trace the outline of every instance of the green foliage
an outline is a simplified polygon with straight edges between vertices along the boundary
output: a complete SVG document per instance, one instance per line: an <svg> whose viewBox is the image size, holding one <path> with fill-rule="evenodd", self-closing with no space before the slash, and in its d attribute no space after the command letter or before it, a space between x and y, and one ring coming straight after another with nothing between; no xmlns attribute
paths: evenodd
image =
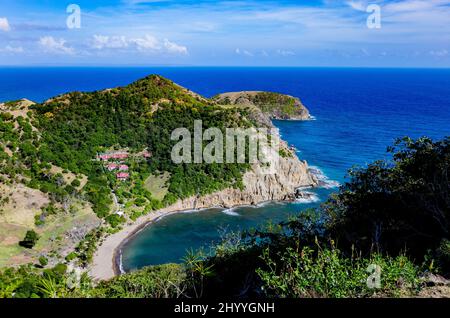
<svg viewBox="0 0 450 318"><path fill-rule="evenodd" d="M40 258L39 256L39 262L42 267L44 267L48 265L48 260L45 256L41 256Z"/></svg>
<svg viewBox="0 0 450 318"><path fill-rule="evenodd" d="M84 239L79 242L75 249L78 257L80 266L85 267L92 262L93 257L98 245L100 240L104 233L104 229L102 227L92 230L86 235Z"/></svg>
<svg viewBox="0 0 450 318"><path fill-rule="evenodd" d="M30 249L34 247L37 242L39 238L38 234L33 230L28 230L23 240L19 242L19 245L26 248Z"/></svg>
<svg viewBox="0 0 450 318"><path fill-rule="evenodd" d="M112 214L108 216L104 219L111 225L112 228L116 228L117 227L126 221L124 217L117 214Z"/></svg>
<svg viewBox="0 0 450 318"><path fill-rule="evenodd" d="M450 240L443 238L439 246L434 254L437 260L439 268L445 273L450 273Z"/></svg>
<svg viewBox="0 0 450 318"><path fill-rule="evenodd" d="M152 75L127 86L105 91L89 93L75 92L56 97L52 101L31 107L36 113L36 124L42 133L39 147L30 142L21 144L21 152L25 157L37 152L40 162L50 162L72 172L85 174L90 178L84 189L87 199L92 203L94 211L99 217L106 218L109 214L112 202L110 192L115 182L114 177L106 176L102 165L93 160L98 152L112 147L121 148L128 148L132 151L147 148L153 153L150 161L133 167L141 176L161 171L170 173L168 193L162 202L164 206L173 203L180 198L210 193L228 187L242 187L242 175L249 168L249 164L173 164L171 158L171 150L176 141L171 141L171 133L176 128L184 127L193 132L194 120L202 120L204 129L217 127L223 130L228 127L250 126L238 108L223 108L207 100L195 96L168 80L156 75ZM33 180L32 185L47 193L64 191L72 195L80 184L77 179L62 189L51 182ZM24 131L29 131L29 124L24 120L21 125ZM135 204L142 206L148 204L142 199L138 199Z"/></svg>
<svg viewBox="0 0 450 318"><path fill-rule="evenodd" d="M267 112L271 113L278 112L285 116L293 116L296 111L295 99L292 97L276 93L270 92L261 92L256 94L252 101L259 107L260 107L263 112Z"/></svg>
<svg viewBox="0 0 450 318"><path fill-rule="evenodd" d="M332 197L323 208L330 220L328 227L331 236L343 245L348 247L352 245L366 253L374 248L380 251L390 253L395 255L406 248L406 252L410 255L421 260L428 250L437 250L443 238L449 240L450 222L450 195L449 176L448 172L450 167L450 138L446 138L442 141L434 142L427 138L422 138L414 141L406 138L397 142L395 146L389 149L393 154L393 161L378 161L369 165L365 168L358 168L350 171L351 180L341 187L338 194Z"/></svg>
<svg viewBox="0 0 450 318"><path fill-rule="evenodd" d="M194 295L197 298L203 297L204 293L204 283L206 278L213 276L213 265L210 265L205 262L205 258L206 256L201 249L197 251L192 250L188 251L184 259L185 268L186 268L187 282L189 289Z"/></svg>
<svg viewBox="0 0 450 318"><path fill-rule="evenodd" d="M7 112L2 112L0 113L0 117L3 121L7 122L5 121L9 121L13 119L13 115L11 113Z"/></svg>
<svg viewBox="0 0 450 318"><path fill-rule="evenodd" d="M0 298L49 298L70 297L71 293L66 284L66 269L65 265L59 264L55 267L50 269L39 270L31 266L22 266L18 268L10 268L0 271Z"/></svg>
<svg viewBox="0 0 450 318"><path fill-rule="evenodd" d="M75 188L80 186L81 184L80 180L76 179L74 179L71 183L72 186L75 187Z"/></svg>
<svg viewBox="0 0 450 318"><path fill-rule="evenodd" d="M185 275L182 266L174 264L167 264L158 266L148 267L129 274L119 276L109 281L100 283L91 293L91 297L112 298L173 298L180 297L183 293L185 289L184 283Z"/></svg>
<svg viewBox="0 0 450 318"><path fill-rule="evenodd" d="M323 297L332 298L373 296L376 294L386 296L398 296L402 293L409 294L419 286L418 269L411 261L401 255L395 258L385 257L379 254L372 255L368 258L355 257L351 258L347 257L334 247L324 248L317 246L315 250L310 247L288 248L282 251L276 251L276 256L272 257L269 248L265 249L262 256L266 269L259 268L256 270L263 282L263 289L266 296L295 298L300 297ZM380 289L367 283L371 273L368 269L371 264L380 268Z"/></svg>
<svg viewBox="0 0 450 318"><path fill-rule="evenodd" d="M67 262L71 262L73 260L77 258L77 253L73 252L69 253L65 258L65 259Z"/></svg>

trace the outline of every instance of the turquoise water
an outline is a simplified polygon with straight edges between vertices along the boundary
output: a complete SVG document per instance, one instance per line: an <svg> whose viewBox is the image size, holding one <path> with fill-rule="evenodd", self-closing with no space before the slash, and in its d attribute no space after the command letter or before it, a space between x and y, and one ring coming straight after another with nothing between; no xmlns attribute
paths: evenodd
<svg viewBox="0 0 450 318"><path fill-rule="evenodd" d="M25 97L39 102L59 93L75 90L88 91L127 84L149 74L158 73L198 93L209 96L228 91L255 90L275 91L300 97L316 120L303 122L285 121L274 122L280 129L283 138L300 150L298 156L313 166L319 167L328 178L344 183L346 171L354 164L363 165L386 156L385 150L396 138L404 136L418 137L426 135L437 139L450 134L450 69L367 69L323 68L185 68L0 68L0 102ZM148 265L179 261L187 249L208 246L214 241L218 241L223 230L245 229L257 226L271 220L275 222L285 219L287 215L299 213L306 208L321 204L334 189L316 189L318 201L305 204L268 204L257 208L243 207L229 211L213 210L171 215L144 229L123 249L123 266L126 271Z"/></svg>
<svg viewBox="0 0 450 318"><path fill-rule="evenodd" d="M139 233L128 243L122 251L122 264L123 270L128 271L147 265L160 264L170 262L178 262L185 256L186 250L191 248L195 249L203 247L207 253L211 243L218 241L225 232L248 229L270 221L277 222L285 220L288 216L298 214L303 208L316 206L317 203L302 204L298 203L267 203L257 207L241 207L227 210L217 209L212 209L197 211L189 211L168 216L149 226ZM318 191L325 197L329 191L323 189Z"/></svg>

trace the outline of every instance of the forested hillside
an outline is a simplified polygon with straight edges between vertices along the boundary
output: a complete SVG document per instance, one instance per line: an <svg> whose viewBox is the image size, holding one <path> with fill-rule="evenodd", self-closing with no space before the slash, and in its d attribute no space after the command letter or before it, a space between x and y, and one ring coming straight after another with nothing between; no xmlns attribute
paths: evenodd
<svg viewBox="0 0 450 318"><path fill-rule="evenodd" d="M177 142L170 139L172 131L183 126L193 132L194 120L202 120L203 128L216 127L222 130L235 127L251 127L257 123L248 118L248 110L240 107L222 106L211 100L206 99L159 76L152 75L126 86L93 92L73 92L54 97L40 104L24 100L1 104L0 131L0 174L3 191L1 200L6 210L5 226L9 228L16 223L22 224L13 237L24 236L26 228L35 230L42 235L56 239L45 227L59 222L58 217L70 212L93 210L98 217L106 221L106 226L101 231L115 231L125 222L189 196L206 194L229 187L242 188L242 174L249 168L249 164L174 164L170 156L173 145ZM86 240L98 240L98 230L94 231L78 246L78 256L85 262L91 258L95 241L87 244ZM19 186L25 187L23 196L32 196L40 199L10 198ZM9 245L5 258L20 254L15 243ZM100 160L99 154L120 153L117 159ZM12 213L18 202L24 202L23 213ZM75 234L74 242L85 236L84 232ZM89 226L83 227L86 231L94 226L89 218ZM43 203L31 207L37 201ZM5 235L6 242L12 240ZM23 215L22 219L17 220L19 215Z"/></svg>

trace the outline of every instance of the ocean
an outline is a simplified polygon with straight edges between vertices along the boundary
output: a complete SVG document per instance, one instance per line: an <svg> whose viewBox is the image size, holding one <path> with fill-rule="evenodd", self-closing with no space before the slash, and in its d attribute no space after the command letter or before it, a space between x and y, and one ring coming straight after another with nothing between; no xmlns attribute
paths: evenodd
<svg viewBox="0 0 450 318"><path fill-rule="evenodd" d="M310 121L276 121L275 125L279 128L283 138L298 149L298 156L322 172L331 187L313 190L316 195L312 201L291 203L269 203L256 207L243 207L230 210L214 209L176 214L163 218L142 231L123 248L122 263L124 270L128 271L148 265L180 261L188 249L204 247L207 251L212 242L217 242L225 232L258 227L270 221L277 222L323 202L336 189L335 184L345 182L347 171L354 165L363 166L375 160L389 157L385 149L398 138L405 136L415 137L428 136L436 139L450 135L450 69L367 69L345 68L243 68L181 67L175 68L150 67L142 68L0 68L0 101L15 100L23 97L39 102L55 95L74 90L88 91L124 85L147 75L155 73L167 77L181 85L208 97L226 91L259 90L279 92L299 97L315 119Z"/></svg>

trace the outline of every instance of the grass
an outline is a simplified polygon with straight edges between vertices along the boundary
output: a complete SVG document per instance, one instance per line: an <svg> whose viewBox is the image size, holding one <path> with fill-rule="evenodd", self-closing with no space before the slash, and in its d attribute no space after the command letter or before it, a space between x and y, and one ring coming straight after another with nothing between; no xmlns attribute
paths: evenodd
<svg viewBox="0 0 450 318"><path fill-rule="evenodd" d="M5 222L0 222L0 267L17 265L26 263L37 260L40 254L60 249L65 250L74 244L68 239L64 238L64 234L73 228L92 224L96 222L97 218L90 207L83 207L79 204L76 214L60 214L48 217L43 227L36 228L34 224L28 226L24 224L19 225ZM35 229L38 233L40 237L36 245L33 249L27 249L19 246L18 242L23 239L25 234L28 229ZM31 210L28 212L34 215Z"/></svg>
<svg viewBox="0 0 450 318"><path fill-rule="evenodd" d="M95 218L94 213L89 209L78 211L75 215L64 215L56 217L46 224L44 229L40 234L40 238L36 245L34 249L40 251L45 250L52 246L54 243L52 242L54 238L60 237L66 232L73 228L76 224L80 224L87 223L91 218Z"/></svg>
<svg viewBox="0 0 450 318"><path fill-rule="evenodd" d="M158 175L151 175L145 180L144 184L144 188L150 192L151 192L153 198L162 201L167 193L168 192L167 181L169 180L170 176L171 175L167 172L162 173L164 174Z"/></svg>

